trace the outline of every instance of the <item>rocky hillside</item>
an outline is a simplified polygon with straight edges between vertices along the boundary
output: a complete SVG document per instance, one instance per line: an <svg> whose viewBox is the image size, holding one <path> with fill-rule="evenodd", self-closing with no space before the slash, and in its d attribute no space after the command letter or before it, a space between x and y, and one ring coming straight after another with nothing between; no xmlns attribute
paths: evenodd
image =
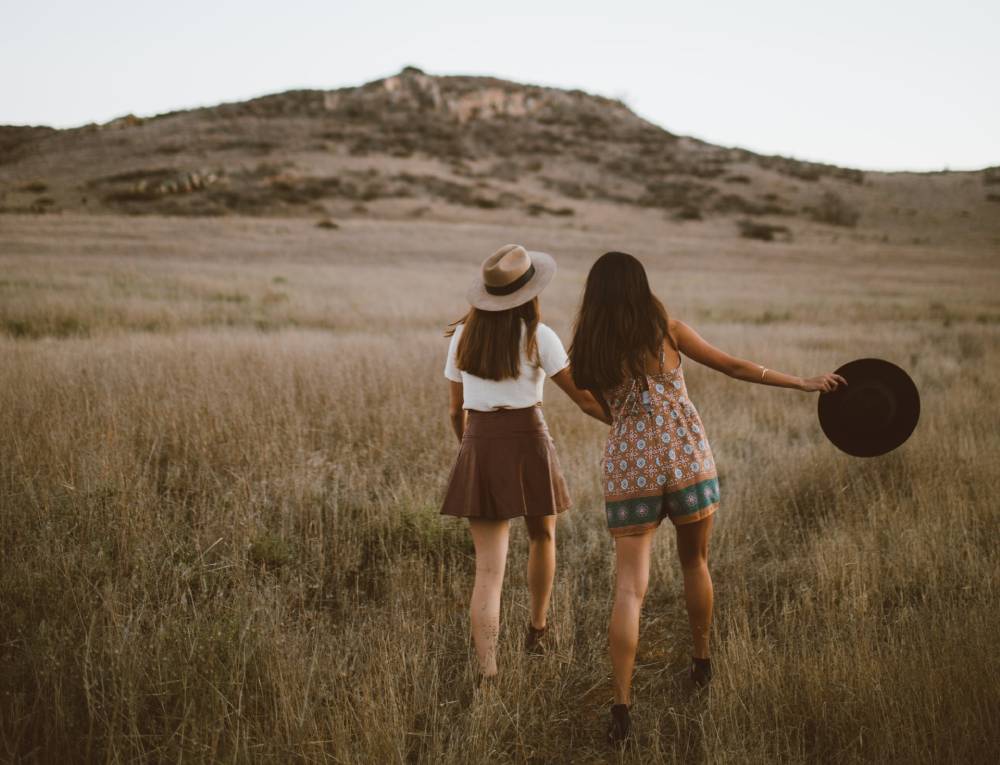
<svg viewBox="0 0 1000 765"><path fill-rule="evenodd" d="M621 102L586 94L480 77L436 77L408 67L399 74L358 87L329 91L292 91L243 102L165 114L146 119L129 116L105 124L66 129L0 127L0 210L7 212L81 211L181 215L316 215L388 217L526 215L578 218L596 205L628 206L687 221L728 215L780 233L783 221L803 220L850 227L861 221L883 225L936 215L980 220L1000 213L1000 168L974 173L904 174L871 173L716 146L673 134L636 116Z"/></svg>

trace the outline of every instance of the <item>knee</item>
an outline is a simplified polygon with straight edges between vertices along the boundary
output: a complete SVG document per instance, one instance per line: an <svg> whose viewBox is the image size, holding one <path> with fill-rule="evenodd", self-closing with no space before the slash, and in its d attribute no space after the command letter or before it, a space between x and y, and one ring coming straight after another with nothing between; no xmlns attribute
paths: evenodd
<svg viewBox="0 0 1000 765"><path fill-rule="evenodd" d="M502 562L498 562L486 560L477 560L475 569L477 579L484 581L489 581L498 579L502 579L505 567Z"/></svg>
<svg viewBox="0 0 1000 765"><path fill-rule="evenodd" d="M546 544L554 541L555 532L554 525L542 523L534 523L528 522L527 529L530 543L534 544L541 543Z"/></svg>
<svg viewBox="0 0 1000 765"><path fill-rule="evenodd" d="M684 571L694 571L707 568L707 551L696 551L694 552L679 556L681 567Z"/></svg>
<svg viewBox="0 0 1000 765"><path fill-rule="evenodd" d="M648 581L619 581L616 586L616 597L622 601L633 601L639 604L643 602L647 592L648 586Z"/></svg>

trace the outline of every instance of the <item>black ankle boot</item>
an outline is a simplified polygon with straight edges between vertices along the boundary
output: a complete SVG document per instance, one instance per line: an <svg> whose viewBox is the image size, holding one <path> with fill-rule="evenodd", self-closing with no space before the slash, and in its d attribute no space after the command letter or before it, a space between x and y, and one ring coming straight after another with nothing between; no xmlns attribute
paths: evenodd
<svg viewBox="0 0 1000 765"><path fill-rule="evenodd" d="M692 663L690 675L691 682L696 689L700 689L706 687L709 683L712 677L712 670L710 658L702 658L692 657Z"/></svg>
<svg viewBox="0 0 1000 765"><path fill-rule="evenodd" d="M541 655L545 653L547 649L547 642L546 638L548 629L548 625L540 629L534 628L529 622L524 645L526 652L533 655Z"/></svg>
<svg viewBox="0 0 1000 765"><path fill-rule="evenodd" d="M621 746L629 739L631 732L630 707L625 704L614 704L611 708L611 714L610 723L607 736L609 743L614 746Z"/></svg>

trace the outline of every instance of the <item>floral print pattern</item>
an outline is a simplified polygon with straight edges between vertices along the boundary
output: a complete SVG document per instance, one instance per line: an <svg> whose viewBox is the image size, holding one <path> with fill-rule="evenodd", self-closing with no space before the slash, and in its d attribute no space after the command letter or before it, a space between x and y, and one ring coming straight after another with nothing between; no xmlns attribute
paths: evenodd
<svg viewBox="0 0 1000 765"><path fill-rule="evenodd" d="M601 460L607 482L605 490L606 516L611 533L616 536L639 533L658 524L667 516L676 524L690 523L716 512L721 497L714 459L703 422L688 396L682 370L679 365L674 369L628 381L604 394L612 413L612 425L605 452L615 457Z"/></svg>

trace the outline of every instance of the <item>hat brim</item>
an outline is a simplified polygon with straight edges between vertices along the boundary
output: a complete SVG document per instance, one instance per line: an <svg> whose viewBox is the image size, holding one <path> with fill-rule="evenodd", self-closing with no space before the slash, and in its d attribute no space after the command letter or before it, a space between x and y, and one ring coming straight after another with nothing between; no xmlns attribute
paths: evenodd
<svg viewBox="0 0 1000 765"><path fill-rule="evenodd" d="M840 386L833 392L821 394L818 403L818 416L824 433L834 445L849 455L860 457L880 456L902 445L913 432L919 419L920 401L918 390L909 375L901 368L883 359L868 358L851 361L835 371L847 380L847 386Z"/></svg>
<svg viewBox="0 0 1000 765"><path fill-rule="evenodd" d="M528 302L539 295L551 281L556 271L556 264L554 258L546 253L534 251L527 252L535 271L530 280L514 292L507 295L495 295L488 293L480 275L470 287L466 295L468 302L477 309L487 311L501 311L510 309Z"/></svg>

